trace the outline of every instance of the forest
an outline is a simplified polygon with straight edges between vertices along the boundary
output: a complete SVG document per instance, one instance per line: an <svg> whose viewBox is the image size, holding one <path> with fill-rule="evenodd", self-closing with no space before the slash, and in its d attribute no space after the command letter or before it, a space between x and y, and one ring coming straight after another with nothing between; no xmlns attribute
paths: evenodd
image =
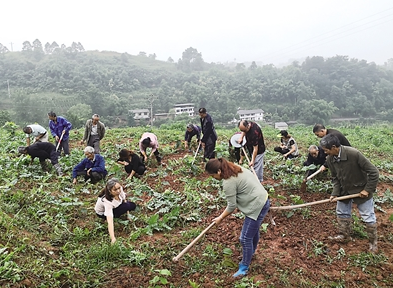
<svg viewBox="0 0 393 288"><path fill-rule="evenodd" d="M0 124L10 120L20 125L37 122L43 124L47 122L46 113L52 110L59 115L66 115L76 128L81 127L86 119L93 113L98 113L108 126L122 127L138 125L133 120L132 109L153 109L153 114L173 112L173 105L181 103L195 103L195 111L200 107L206 107L217 123L226 123L237 117L236 113L237 109L264 109L266 121L295 121L306 124L312 124L317 122L326 123L332 118L349 117L389 121L393 119L393 59L388 59L385 65L379 66L374 63L339 55L326 59L319 56L309 56L301 63L295 61L286 67L240 63L205 63L201 54L196 48L188 47L176 62L170 56L167 61L156 60L156 55L141 52L137 55L104 51L85 51L81 43L74 43L69 47L63 44L59 46L56 42L43 44L37 39L32 44L28 41L24 41L22 51L12 52L0 43ZM158 120L156 126L168 120Z"/></svg>

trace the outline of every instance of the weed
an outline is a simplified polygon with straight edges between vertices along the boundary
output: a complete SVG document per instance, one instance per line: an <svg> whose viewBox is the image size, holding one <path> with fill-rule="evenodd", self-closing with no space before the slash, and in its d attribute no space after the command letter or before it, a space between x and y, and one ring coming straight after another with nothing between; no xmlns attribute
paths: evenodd
<svg viewBox="0 0 393 288"><path fill-rule="evenodd" d="M362 271L366 272L367 270L366 268L369 266L380 267L381 264L385 263L388 259L385 255L381 254L377 254L367 253L362 252L362 253L349 256L350 261L351 265L355 266L356 267L361 267Z"/></svg>

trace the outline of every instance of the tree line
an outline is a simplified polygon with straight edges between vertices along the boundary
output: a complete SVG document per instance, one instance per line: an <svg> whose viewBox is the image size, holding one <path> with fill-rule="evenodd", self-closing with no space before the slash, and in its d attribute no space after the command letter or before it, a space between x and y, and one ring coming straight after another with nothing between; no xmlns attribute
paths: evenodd
<svg viewBox="0 0 393 288"><path fill-rule="evenodd" d="M267 120L276 121L286 121L293 120L307 124L328 122L331 117L374 117L384 120L393 120L393 59L389 59L385 65L379 66L374 63L338 55L334 57L326 58L318 56L308 57L301 63L295 61L290 65L283 67L264 65L238 63L234 66L218 63L205 63L201 53L191 47L186 49L176 63L171 57L166 62L157 60L155 53L148 56L143 52L133 56L127 53L86 51L80 43L74 43L69 47L58 47L57 43L42 45L37 38L31 45L27 40L24 44L21 52L0 52L0 92L2 103L0 109L10 111L10 117L19 121L23 121L17 115L24 110L23 122L42 122L42 110L53 109L65 114L70 110L76 118L81 117L78 111L92 111L101 115L114 125L121 119L127 118L129 109L149 108L148 95L156 95L153 105L153 113L168 113L176 103L194 103L196 109L205 106L216 122L227 122L235 118L237 109L264 109ZM76 105L86 105L81 109L75 109ZM5 51L4 46L0 44L0 51ZM41 101L43 105L36 105L37 101Z"/></svg>

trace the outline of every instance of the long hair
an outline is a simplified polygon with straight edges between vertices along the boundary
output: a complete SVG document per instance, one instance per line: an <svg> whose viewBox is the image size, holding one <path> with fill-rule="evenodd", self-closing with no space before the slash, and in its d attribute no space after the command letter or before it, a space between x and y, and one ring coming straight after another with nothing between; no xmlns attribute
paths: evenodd
<svg viewBox="0 0 393 288"><path fill-rule="evenodd" d="M113 197L110 192L118 182L120 184L119 180L116 178L112 178L108 180L104 188L103 188L98 196L98 197L102 197L105 196L105 197L108 201L112 201L113 199Z"/></svg>
<svg viewBox="0 0 393 288"><path fill-rule="evenodd" d="M213 159L209 160L205 167L205 171L209 173L210 174L216 174L220 169L221 173L221 178L226 179L231 178L229 177L235 176L235 177L239 174L237 173L242 173L242 171L241 167L236 165L233 163L228 161L224 158L220 158L216 159Z"/></svg>
<svg viewBox="0 0 393 288"><path fill-rule="evenodd" d="M120 159L125 160L129 160L134 154L135 153L131 150L126 149L122 149L119 153L119 155Z"/></svg>

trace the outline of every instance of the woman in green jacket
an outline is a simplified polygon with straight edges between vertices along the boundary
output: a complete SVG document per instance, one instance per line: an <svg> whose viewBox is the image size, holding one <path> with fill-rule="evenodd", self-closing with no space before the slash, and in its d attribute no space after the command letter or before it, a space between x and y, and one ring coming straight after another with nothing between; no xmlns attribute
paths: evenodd
<svg viewBox="0 0 393 288"><path fill-rule="evenodd" d="M218 225L225 218L232 213L237 207L245 216L245 218L241 233L240 240L243 250L243 255L242 260L239 265L239 269L232 277L244 276L247 274L252 257L257 247L259 240L260 226L270 207L267 192L256 177L251 171L226 160L222 157L217 159L211 159L206 165L205 170L214 178L218 180L223 180L223 189L226 196L227 206L220 216L212 220Z"/></svg>

